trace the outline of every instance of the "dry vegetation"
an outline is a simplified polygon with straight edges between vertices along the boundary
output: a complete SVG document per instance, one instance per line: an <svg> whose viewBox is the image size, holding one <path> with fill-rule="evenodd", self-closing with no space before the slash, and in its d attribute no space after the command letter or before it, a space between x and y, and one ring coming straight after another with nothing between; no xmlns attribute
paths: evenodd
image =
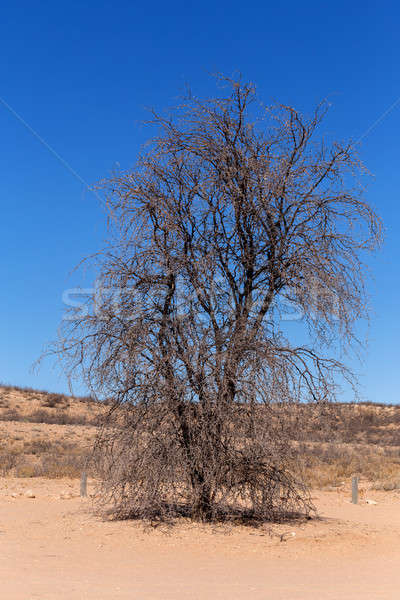
<svg viewBox="0 0 400 600"><path fill-rule="evenodd" d="M326 407L305 406L293 411L293 419L303 424L295 443L299 446L302 459L300 467L307 483L314 488L329 488L341 486L354 474L359 474L379 489L387 490L400 489L400 405L364 404L336 404ZM92 448L97 429L96 425L103 408L90 398L78 398L10 386L1 386L0 391L0 476L34 477L39 476L50 478L69 477L79 477Z"/></svg>
<svg viewBox="0 0 400 600"><path fill-rule="evenodd" d="M101 407L90 398L78 398L13 386L1 386L0 391L0 475L5 476L9 474L19 477L34 477L39 476L51 478L68 477L78 477L89 456L97 429L96 425L101 413Z"/></svg>
<svg viewBox="0 0 400 600"><path fill-rule="evenodd" d="M373 483L377 489L391 490L400 488L400 406L380 404L361 403L359 404L337 404L318 408L311 406L302 407L303 412L310 413L301 421L306 424L298 437L306 480L314 489L340 485L353 474L357 474Z"/></svg>

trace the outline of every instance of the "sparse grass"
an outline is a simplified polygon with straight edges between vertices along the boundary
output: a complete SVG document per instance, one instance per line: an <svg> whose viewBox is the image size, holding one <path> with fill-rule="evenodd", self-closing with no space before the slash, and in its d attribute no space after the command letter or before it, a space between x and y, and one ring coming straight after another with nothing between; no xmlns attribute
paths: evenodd
<svg viewBox="0 0 400 600"><path fill-rule="evenodd" d="M81 425L90 426L95 425L102 408L102 404L97 402L89 396L80 398L70 397L63 394L51 393L44 391L35 391L28 388L19 388L15 386L0 387L0 421L9 421L57 425Z"/></svg>
<svg viewBox="0 0 400 600"><path fill-rule="evenodd" d="M2 450L0 453L0 472L3 477L11 474L18 477L39 477L55 478L68 477L72 478L76 477L80 477L82 470L87 461L89 454L89 450L70 443L53 442L44 439L25 441L19 449L14 449Z"/></svg>
<svg viewBox="0 0 400 600"><path fill-rule="evenodd" d="M25 396L27 395L32 398L46 398L46 402L53 403L53 401L55 406L61 402L69 403L71 400L85 403L96 403L96 399L91 396L69 396L65 394L55 393L44 390L38 390L30 387L26 387L2 383L0 383L0 398L5 395L11 392L16 392Z"/></svg>
<svg viewBox="0 0 400 600"><path fill-rule="evenodd" d="M50 413L44 410L39 409L28 415L26 415L23 420L27 422L64 425L94 425L95 423L94 419L84 414L79 415L73 414L69 414L60 409L54 413Z"/></svg>
<svg viewBox="0 0 400 600"><path fill-rule="evenodd" d="M326 444L317 444L313 445L305 445L301 447L303 473L309 486L320 489L330 486L337 486L348 480L356 474L376 484L383 481L400 481L400 448L387 447L383 448L372 445Z"/></svg>
<svg viewBox="0 0 400 600"><path fill-rule="evenodd" d="M14 451L10 451L8 452L0 452L0 472L1 476L5 476L9 474L12 470L16 468L18 464L20 455Z"/></svg>
<svg viewBox="0 0 400 600"><path fill-rule="evenodd" d="M9 421L35 423L66 425L83 425L87 426L96 424L96 419L85 414L70 414L62 409L59 409L55 412L49 412L43 409L38 409L30 413L26 414L21 413L12 408L4 411L0 416L0 421Z"/></svg>
<svg viewBox="0 0 400 600"><path fill-rule="evenodd" d="M337 404L326 407L306 406L294 407L294 419L300 415L301 433L297 442L301 457L301 473L310 486L317 489L339 486L350 479L353 474L358 474L372 482L375 489L390 490L400 489L400 406L379 404L363 403L359 404ZM0 477L10 473L25 477L42 475L46 477L79 476L93 439L81 426L95 426L98 413L98 405L92 397L76 398L13 386L0 387L0 422L36 423L38 427L13 429L13 433L0 440ZM46 437L46 424L67 426L61 430L53 429L52 436ZM10 392L22 394L9 396Z"/></svg>
<svg viewBox="0 0 400 600"><path fill-rule="evenodd" d="M400 405L388 405L367 403L349 404L336 403L326 406L304 405L293 408L294 418L298 417L302 425L301 439L310 442L323 442L332 441L353 444L365 444L381 446L400 446Z"/></svg>
<svg viewBox="0 0 400 600"><path fill-rule="evenodd" d="M28 414L22 414L12 408L7 410L0 415L0 421L17 421L21 423L45 423L48 425L96 425L95 418L91 418L87 415L83 414L79 415L73 414L69 414L61 409L59 409L54 413L50 413L46 410L38 409Z"/></svg>
<svg viewBox="0 0 400 600"><path fill-rule="evenodd" d="M0 417L0 420L5 421L19 421L21 416L19 412L14 408L9 408L3 412Z"/></svg>

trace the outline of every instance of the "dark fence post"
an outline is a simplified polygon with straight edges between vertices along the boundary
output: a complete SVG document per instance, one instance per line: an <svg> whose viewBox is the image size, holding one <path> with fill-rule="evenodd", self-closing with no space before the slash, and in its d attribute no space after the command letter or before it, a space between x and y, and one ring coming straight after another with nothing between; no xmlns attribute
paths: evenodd
<svg viewBox="0 0 400 600"><path fill-rule="evenodd" d="M81 477L80 488L80 496L83 497L87 497L87 472L84 470L82 473Z"/></svg>
<svg viewBox="0 0 400 600"><path fill-rule="evenodd" d="M358 504L358 482L359 480L357 476L353 476L352 481L352 503L354 504Z"/></svg>

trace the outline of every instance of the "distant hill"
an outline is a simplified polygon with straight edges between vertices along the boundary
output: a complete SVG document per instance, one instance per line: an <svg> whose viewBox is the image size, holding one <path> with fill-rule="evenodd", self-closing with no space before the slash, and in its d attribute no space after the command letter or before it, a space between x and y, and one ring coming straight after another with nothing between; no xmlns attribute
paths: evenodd
<svg viewBox="0 0 400 600"><path fill-rule="evenodd" d="M96 435L98 421L104 407L90 398L81 398L3 384L0 388L0 475L5 476L11 474L20 477L42 476L47 477L79 477L89 455Z"/></svg>
<svg viewBox="0 0 400 600"><path fill-rule="evenodd" d="M8 385L0 385L0 421L15 421L67 425L93 425L101 412L101 405L90 397L74 397L66 395Z"/></svg>
<svg viewBox="0 0 400 600"><path fill-rule="evenodd" d="M338 403L324 406L306 405L294 406L286 410L287 418L293 421L295 433L293 443L299 448L302 459L300 467L306 480L314 487L326 487L340 485L356 472L382 489L400 489L400 406L368 403L348 404ZM81 398L3 384L0 388L0 476L11 474L21 477L41 476L48 477L78 477L91 451L96 434L99 419L106 407L89 397Z"/></svg>

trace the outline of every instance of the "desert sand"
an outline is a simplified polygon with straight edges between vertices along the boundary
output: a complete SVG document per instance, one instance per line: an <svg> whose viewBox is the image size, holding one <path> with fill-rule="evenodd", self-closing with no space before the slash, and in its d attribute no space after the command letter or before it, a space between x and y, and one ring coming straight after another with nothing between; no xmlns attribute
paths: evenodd
<svg viewBox="0 0 400 600"><path fill-rule="evenodd" d="M91 499L79 499L79 482L75 480L15 479L11 477L0 479L0 598L7 600L106 600L110 599L149 600L201 600L210 599L251 600L356 600L397 600L400 596L400 493L369 491L357 506L349 503L349 488L315 493L314 500L320 517L307 522L276 525L259 529L244 527L210 526L181 523L171 528L146 528L141 524L129 521L117 522L105 521L93 512ZM378 504L366 504L367 498Z"/></svg>

